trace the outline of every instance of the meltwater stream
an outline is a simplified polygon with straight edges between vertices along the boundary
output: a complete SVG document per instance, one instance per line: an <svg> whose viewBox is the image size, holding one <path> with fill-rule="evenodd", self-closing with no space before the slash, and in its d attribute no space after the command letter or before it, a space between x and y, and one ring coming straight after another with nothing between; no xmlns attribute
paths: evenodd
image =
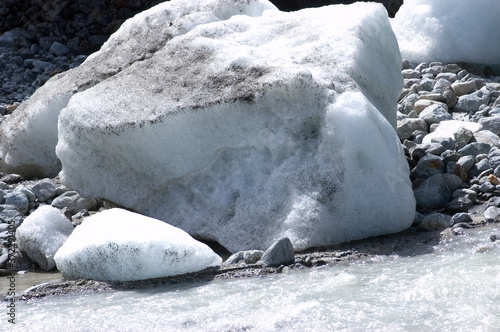
<svg viewBox="0 0 500 332"><path fill-rule="evenodd" d="M149 289L70 295L17 303L16 329L26 331L260 331L500 331L500 241L492 242L489 235L500 232L500 226L496 225L466 231L466 235L453 237L435 246L432 253L410 257L386 256L313 269L293 270L273 276L232 280L215 280L207 283L174 285Z"/></svg>

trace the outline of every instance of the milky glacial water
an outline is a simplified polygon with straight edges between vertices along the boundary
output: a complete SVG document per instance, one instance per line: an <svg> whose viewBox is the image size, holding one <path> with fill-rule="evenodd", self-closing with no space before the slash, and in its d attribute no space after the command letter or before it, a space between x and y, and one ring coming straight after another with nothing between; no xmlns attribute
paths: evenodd
<svg viewBox="0 0 500 332"><path fill-rule="evenodd" d="M457 236L442 242L430 253L411 257L381 256L374 259L344 263L320 268L287 271L283 274L261 278L251 278L232 280L216 280L205 283L176 285L140 290L70 295L17 303L16 330L29 331L282 331L500 331L500 243L489 240L491 233L499 232L500 226L468 230L465 236Z"/></svg>

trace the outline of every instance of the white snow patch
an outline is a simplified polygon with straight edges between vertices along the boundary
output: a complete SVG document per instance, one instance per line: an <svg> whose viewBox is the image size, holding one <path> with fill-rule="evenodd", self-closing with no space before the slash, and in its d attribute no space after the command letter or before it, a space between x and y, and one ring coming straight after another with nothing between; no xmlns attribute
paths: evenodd
<svg viewBox="0 0 500 332"><path fill-rule="evenodd" d="M496 35L500 28L500 6L498 0L405 0L395 18L391 20L392 26L397 37L403 58L419 63L426 61L458 62L463 61L479 64L500 65L500 40Z"/></svg>
<svg viewBox="0 0 500 332"><path fill-rule="evenodd" d="M72 279L82 278L96 280L131 281L177 275L203 270L208 267L217 266L222 263L222 259L211 250L207 245L195 240L187 233L164 222L121 209L115 208L95 214L87 218L75 230L54 257L58 268L65 278Z"/></svg>

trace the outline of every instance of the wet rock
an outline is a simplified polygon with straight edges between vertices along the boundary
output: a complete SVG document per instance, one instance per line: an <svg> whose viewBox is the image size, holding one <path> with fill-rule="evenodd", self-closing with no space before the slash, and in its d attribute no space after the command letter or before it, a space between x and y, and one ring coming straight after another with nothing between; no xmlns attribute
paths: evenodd
<svg viewBox="0 0 500 332"><path fill-rule="evenodd" d="M450 223L452 226L457 224L464 223L472 223L473 221L471 217L468 213L464 212L454 214L451 218Z"/></svg>
<svg viewBox="0 0 500 332"><path fill-rule="evenodd" d="M466 212L473 207L473 203L469 198L463 197L458 197L453 199L452 200L452 201L446 205L446 209L451 212L455 213L460 212Z"/></svg>
<svg viewBox="0 0 500 332"><path fill-rule="evenodd" d="M418 226L418 229L422 231L432 231L446 228L451 226L451 217L445 214L437 213L431 213L433 214L426 215Z"/></svg>
<svg viewBox="0 0 500 332"><path fill-rule="evenodd" d="M453 198L461 197L465 197L469 199L474 203L477 201L477 194L474 190L466 189L458 189L453 192L452 197Z"/></svg>
<svg viewBox="0 0 500 332"><path fill-rule="evenodd" d="M489 206L484 212L484 217L487 222L499 222L500 220L500 208L495 206Z"/></svg>

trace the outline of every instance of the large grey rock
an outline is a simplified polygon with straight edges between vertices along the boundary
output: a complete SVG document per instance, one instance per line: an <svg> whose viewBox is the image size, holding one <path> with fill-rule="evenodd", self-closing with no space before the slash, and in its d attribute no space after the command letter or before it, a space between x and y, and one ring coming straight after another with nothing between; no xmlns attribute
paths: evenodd
<svg viewBox="0 0 500 332"><path fill-rule="evenodd" d="M459 99L454 108L454 111L459 112L468 112L473 113L477 112L481 105L487 105L489 101L490 97L490 92L486 89L482 89L467 95L462 95Z"/></svg>
<svg viewBox="0 0 500 332"><path fill-rule="evenodd" d="M293 246L291 242L288 238L282 238L277 241L270 247L265 251L260 260L263 266L276 266L292 264L295 260L294 255L294 250Z"/></svg>
<svg viewBox="0 0 500 332"><path fill-rule="evenodd" d="M16 234L17 242L19 246L28 256L32 260L39 264L42 269L46 270L50 270L55 267L54 255L63 244L72 232L74 228L69 219L65 217L63 213L59 210L50 206L46 205L40 207L25 219L22 225L17 229Z"/></svg>
<svg viewBox="0 0 500 332"><path fill-rule="evenodd" d="M457 151L460 155L465 156L474 156L474 157L481 154L488 154L490 150L491 146L489 144L481 142L472 142L461 149Z"/></svg>
<svg viewBox="0 0 500 332"><path fill-rule="evenodd" d="M426 121L429 126L432 124L436 123L440 123L441 121L452 120L452 117L445 108L438 104L434 104L425 108L419 115L420 118Z"/></svg>
<svg viewBox="0 0 500 332"><path fill-rule="evenodd" d="M465 173L469 172L472 167L473 167L475 163L475 159L474 156L468 155L460 157L460 158L457 162L462 168Z"/></svg>
<svg viewBox="0 0 500 332"><path fill-rule="evenodd" d="M288 236L297 250L402 230L412 223L415 203L409 179L409 169L395 132L397 102L402 86L400 53L384 8L379 4L359 3L347 6L332 6L289 13L278 12L268 1L178 0L163 3L126 21L100 50L75 69L51 79L1 125L0 143L6 169L14 167L25 173L58 173L60 164L54 153L55 148L62 165L61 182L87 197L100 197L144 214L166 221L199 237L217 241L232 252L248 249L265 249L277 239Z"/></svg>
<svg viewBox="0 0 500 332"><path fill-rule="evenodd" d="M57 195L57 186L49 179L43 179L32 186L32 190L36 196L41 202L45 202L53 198Z"/></svg>
<svg viewBox="0 0 500 332"><path fill-rule="evenodd" d="M492 132L489 130L481 130L474 133L474 137L476 141L481 143L485 143L491 146L493 146L500 147L500 137L496 134Z"/></svg>
<svg viewBox="0 0 500 332"><path fill-rule="evenodd" d="M71 214L75 214L82 210L94 210L97 206L97 202L94 198L83 197L75 191L68 191L54 199L51 204L52 206L60 209L67 208Z"/></svg>
<svg viewBox="0 0 500 332"><path fill-rule="evenodd" d="M480 118L478 122L482 125L483 130L488 130L497 135L500 135L500 116L492 116L490 117L486 117Z"/></svg>

